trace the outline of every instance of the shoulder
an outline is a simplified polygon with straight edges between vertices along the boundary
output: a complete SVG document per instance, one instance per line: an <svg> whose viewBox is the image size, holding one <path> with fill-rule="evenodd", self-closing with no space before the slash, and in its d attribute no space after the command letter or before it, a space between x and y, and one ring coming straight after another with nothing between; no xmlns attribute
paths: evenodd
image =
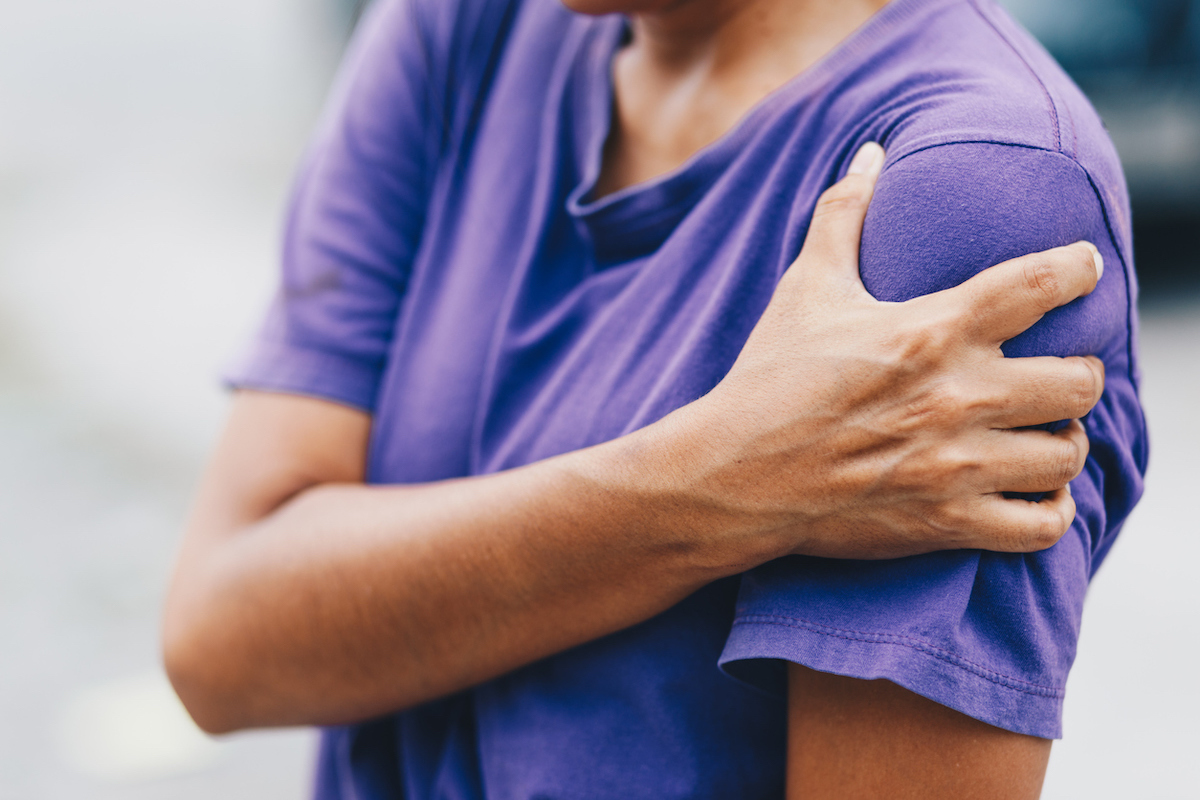
<svg viewBox="0 0 1200 800"><path fill-rule="evenodd" d="M1128 252L1128 200L1117 154L1100 119L1090 102L1047 52L993 0L894 0L898 11L908 9L894 24L889 44L871 64L872 80L852 79L851 93L873 106L872 125L879 132L893 163L927 148L956 143L993 143L1057 153L1075 161L1093 182L1114 222L1122 251Z"/></svg>
<svg viewBox="0 0 1200 800"><path fill-rule="evenodd" d="M879 123L888 125L887 134L908 151L955 141L987 140L1057 151L1084 159L1115 156L1114 152L1096 153L1084 140L1096 137L1106 140L1101 123L1083 94L1041 45L993 0L897 0L882 13L891 13L878 35L882 40L864 72L841 76L857 102L874 102Z"/></svg>
<svg viewBox="0 0 1200 800"><path fill-rule="evenodd" d="M1007 144L972 142L933 146L891 162L881 176L864 227L861 258L864 284L879 299L897 301L955 286L984 269L1010 259L1082 240L1092 241L1100 250L1107 266L1104 279L1093 295L1056 311L1005 347L1009 355L1111 353L1123 357L1132 309L1131 268L1094 181L1076 160L1058 152Z"/></svg>
<svg viewBox="0 0 1200 800"><path fill-rule="evenodd" d="M414 114L434 148L429 160L437 161L463 139L468 138L482 107L491 101L497 76L505 70L536 78L551 71L567 30L578 18L557 0L379 0L368 7L344 58L332 95L327 122L350 124L353 129L377 130L385 137L393 131L412 126Z"/></svg>
<svg viewBox="0 0 1200 800"><path fill-rule="evenodd" d="M478 89L511 39L517 25L536 28L544 32L563 25L571 16L556 0L378 0L369 5L357 29L343 65L343 72L385 74L400 68L419 75L428 83L446 94L467 93Z"/></svg>
<svg viewBox="0 0 1200 800"><path fill-rule="evenodd" d="M1094 108L1048 54L992 0L894 0L910 16L897 23L892 43L872 67L876 82L854 81L874 94L875 106L869 128L888 150L888 159L864 228L862 267L865 284L881 299L900 300L953 286L1000 261L1085 239L1099 246L1108 267L1103 284L1093 296L1053 315L1007 348L1013 352L1094 352L1127 341L1135 294L1127 194L1117 155Z"/></svg>
<svg viewBox="0 0 1200 800"><path fill-rule="evenodd" d="M478 71L492 58L494 47L505 39L514 20L522 10L545 5L544 0L378 0L369 5L357 29L344 66L352 70L356 67L385 72L401 64L411 72L420 72L427 82L447 84Z"/></svg>

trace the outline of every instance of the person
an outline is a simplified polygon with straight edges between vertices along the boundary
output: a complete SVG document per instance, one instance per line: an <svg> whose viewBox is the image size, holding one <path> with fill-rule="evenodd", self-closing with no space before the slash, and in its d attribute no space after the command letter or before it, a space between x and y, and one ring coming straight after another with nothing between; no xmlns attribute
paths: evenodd
<svg viewBox="0 0 1200 800"><path fill-rule="evenodd" d="M1086 587L1140 493L1147 443L1137 395L1135 290L1127 206L1118 161L1092 109L1049 57L989 0L381 0L365 16L293 193L283 255L283 285L260 335L228 380L239 391L186 532L164 619L167 672L196 722L213 733L263 725L322 724L315 793L322 798L1018 797L1036 796L1056 736Z"/></svg>

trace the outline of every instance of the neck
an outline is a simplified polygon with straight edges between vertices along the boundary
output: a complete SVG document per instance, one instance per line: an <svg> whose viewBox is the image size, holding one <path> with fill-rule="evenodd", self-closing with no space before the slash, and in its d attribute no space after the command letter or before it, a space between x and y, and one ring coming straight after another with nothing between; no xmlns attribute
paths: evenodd
<svg viewBox="0 0 1200 800"><path fill-rule="evenodd" d="M617 114L606 144L605 159L596 192L599 196L671 171L723 135L765 97L820 60L889 0L645 0L640 9L627 12L632 25L633 41L618 54L613 67Z"/></svg>
<svg viewBox="0 0 1200 800"><path fill-rule="evenodd" d="M667 73L685 71L701 66L729 71L756 62L771 60L800 65L791 74L796 74L817 60L882 7L889 0L673 0L656 9L630 12L633 34L632 48L639 49L645 62Z"/></svg>

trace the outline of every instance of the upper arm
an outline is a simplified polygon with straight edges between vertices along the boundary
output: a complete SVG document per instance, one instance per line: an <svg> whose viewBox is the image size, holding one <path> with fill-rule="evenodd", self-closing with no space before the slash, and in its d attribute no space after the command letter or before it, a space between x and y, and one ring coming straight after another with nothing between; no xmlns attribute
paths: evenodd
<svg viewBox="0 0 1200 800"><path fill-rule="evenodd" d="M280 284L264 324L241 358L225 374L226 381L237 389L224 431L201 484L179 562L175 589L186 585L210 545L258 521L307 488L324 483L363 481L371 415L410 270L419 244L436 153L437 83L443 53L431 42L428 4L421 0L384 0L373 5L359 26L292 190L283 245Z"/></svg>
<svg viewBox="0 0 1200 800"><path fill-rule="evenodd" d="M1034 148L985 143L962 143L933 147L904 157L887 167L880 179L863 230L861 268L865 286L877 299L900 301L957 285L982 270L1009 259L1082 240L1093 242L1105 260L1105 273L1094 292L1046 315L1038 324L1003 345L1006 356L1095 355L1106 364L1106 388L1098 406L1083 421L1092 446L1086 472L1072 484L1079 510L1076 529L1086 535L1090 552L1089 572L1094 572L1141 493L1147 457L1145 423L1138 398L1136 354L1136 281L1129 249L1130 233L1122 227L1125 212L1113 207L1121 187L1102 191L1077 161L1062 154Z"/></svg>
<svg viewBox="0 0 1200 800"><path fill-rule="evenodd" d="M168 674L180 692L197 682L197 674L221 662L221 655L210 651L201 632L212 629L211 610L217 597L228 596L225 582L213 578L221 573L228 542L247 541L255 527L308 488L324 484L362 482L371 417L364 412L324 400L284 394L244 391L236 393L226 425L202 480L176 562L163 618L163 651ZM215 625L228 625L218 613Z"/></svg>
<svg viewBox="0 0 1200 800"><path fill-rule="evenodd" d="M966 797L982 800L1020 800L1039 796L1052 742L993 727L926 699L883 679L867 681L821 673L793 664L789 666L787 796L796 800L850 799L863 800L909 798L957 800Z"/></svg>
<svg viewBox="0 0 1200 800"><path fill-rule="evenodd" d="M242 391L235 393L226 425L202 482L185 548L195 540L226 536L243 527L255 523L307 488L326 483L361 483L364 478L370 416L360 410L315 398L266 392Z"/></svg>
<svg viewBox="0 0 1200 800"><path fill-rule="evenodd" d="M430 139L438 112L435 102L439 55L430 38L427 4L420 0L383 0L368 9L344 60L322 120L306 154L291 195L283 244L280 285L261 330L225 376L229 385L245 390L234 395L229 419L200 490L191 532L247 524L271 511L300 490L323 482L362 481L370 418L413 259L419 245L435 155Z"/></svg>
<svg viewBox="0 0 1200 800"><path fill-rule="evenodd" d="M1054 311L1003 347L1009 356L1095 354L1105 362L1107 373L1104 395L1083 421L1092 447L1083 473L1071 484L1078 511L1070 531L1051 549L1029 554L958 550L879 562L790 557L765 564L743 575L734 624L720 661L728 673L776 692L786 686L784 662L864 681L884 679L993 727L1047 739L1060 737L1065 682L1075 656L1085 593L1091 576L1140 495L1145 464L1145 428L1137 394L1133 336L1136 329L1133 282L1124 233L1111 229L1108 215L1086 172L1072 159L1048 151L987 144L939 146L898 159L884 170L868 213L861 246L861 270L865 286L880 300L898 301L950 287L1001 261L1083 239L1093 242L1105 257L1106 273L1093 293Z"/></svg>
<svg viewBox="0 0 1200 800"><path fill-rule="evenodd" d="M210 651L214 631L230 629L230 616L244 613L230 598L246 560L235 545L257 542L255 525L269 525L274 513L303 501L314 486L363 482L372 411L422 227L430 187L433 75L417 0L382 0L367 13L349 51L321 125L309 149L292 192L283 246L281 283L264 325L242 358L225 375L228 384L243 390L235 394L224 430L202 480L177 561L164 616L164 652L169 674L182 694L241 671L246 663Z"/></svg>
<svg viewBox="0 0 1200 800"><path fill-rule="evenodd" d="M368 410L372 408L423 229L441 138L442 105L439 85L445 49L431 40L430 4L416 0L385 0L369 9L344 60L322 120L301 164L290 200L283 243L281 283L262 329L242 359L226 375L233 386L308 394Z"/></svg>
<svg viewBox="0 0 1200 800"><path fill-rule="evenodd" d="M1005 346L1007 356L1099 354L1109 367L1127 366L1125 350L1131 306L1127 272L1128 255L1088 174L1076 161L1062 154L1033 148L987 143L963 143L937 146L908 155L889 165L881 176L863 229L861 268L864 285L879 300L900 301L955 286L988 267L1016 257L1083 240L1095 243L1105 260L1106 272L1095 292L1056 311Z"/></svg>

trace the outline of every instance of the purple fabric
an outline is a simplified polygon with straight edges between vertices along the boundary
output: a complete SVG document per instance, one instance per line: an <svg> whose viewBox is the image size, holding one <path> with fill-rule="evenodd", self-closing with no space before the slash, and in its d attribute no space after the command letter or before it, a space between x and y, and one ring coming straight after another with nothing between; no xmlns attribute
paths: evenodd
<svg viewBox="0 0 1200 800"><path fill-rule="evenodd" d="M881 140L889 154L864 231L861 273L874 295L895 301L951 286L1005 258L1086 238L1100 247L1108 268L1098 289L1006 345L1009 355L1097 353L1108 366L1107 392L1086 423L1093 447L1086 471L1073 485L1080 512L1070 533L1051 550L1029 556L955 551L882 563L787 558L712 585L645 623L518 670L467 692L379 720L325 731L316 792L322 798L769 798L783 792L785 722L782 679L786 660L861 678L884 677L991 724L1043 737L1059 737L1064 684L1073 659L1086 586L1141 492L1147 442L1137 395L1135 296L1127 199L1116 156L1092 108L1048 56L990 0L895 0L825 60L765 100L736 129L673 174L596 201L589 199L612 106L609 65L626 32L622 19L576 17L553 0L381 0L363 24L295 190L284 254L284 285L259 339L228 377L233 385L314 395L374 412L368 475L373 482L418 482L497 471L620 436L704 394L725 375L803 239L818 194L841 176L860 143Z"/></svg>

